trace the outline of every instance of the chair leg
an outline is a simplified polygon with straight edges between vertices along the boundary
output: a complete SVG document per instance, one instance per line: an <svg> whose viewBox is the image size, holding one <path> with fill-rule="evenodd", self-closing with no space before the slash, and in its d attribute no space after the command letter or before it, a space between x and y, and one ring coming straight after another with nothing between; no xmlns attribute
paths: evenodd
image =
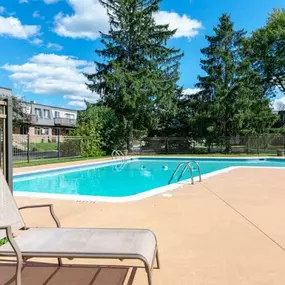
<svg viewBox="0 0 285 285"><path fill-rule="evenodd" d="M58 258L58 266L61 267L63 265L62 260L62 258Z"/></svg>
<svg viewBox="0 0 285 285"><path fill-rule="evenodd" d="M16 275L16 285L21 285L22 283L22 272L23 262L22 258L17 257Z"/></svg>
<svg viewBox="0 0 285 285"><path fill-rule="evenodd" d="M146 272L147 273L148 285L152 285L152 273L150 268L148 264L146 263L144 263Z"/></svg>
<svg viewBox="0 0 285 285"><path fill-rule="evenodd" d="M157 269L160 269L160 262L158 250L156 252L156 259Z"/></svg>

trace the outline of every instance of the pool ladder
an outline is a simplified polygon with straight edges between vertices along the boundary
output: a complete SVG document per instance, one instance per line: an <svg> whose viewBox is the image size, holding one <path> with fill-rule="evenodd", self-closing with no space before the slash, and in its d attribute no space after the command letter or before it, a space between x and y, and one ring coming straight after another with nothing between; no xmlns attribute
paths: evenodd
<svg viewBox="0 0 285 285"><path fill-rule="evenodd" d="M177 181L179 181L182 177L186 171L188 168L189 170L191 181L191 183L194 184L193 170L193 166L195 165L198 171L199 178L199 182L203 181L202 180L200 168L200 165L195 161L191 161L187 162L183 162L179 164L173 173L168 183L169 184L170 184L175 176L181 168L183 165L184 167Z"/></svg>
<svg viewBox="0 0 285 285"><path fill-rule="evenodd" d="M123 161L127 159L127 156L120 150L113 150L112 154L111 154L112 156L112 160L116 160L119 159L123 160Z"/></svg>

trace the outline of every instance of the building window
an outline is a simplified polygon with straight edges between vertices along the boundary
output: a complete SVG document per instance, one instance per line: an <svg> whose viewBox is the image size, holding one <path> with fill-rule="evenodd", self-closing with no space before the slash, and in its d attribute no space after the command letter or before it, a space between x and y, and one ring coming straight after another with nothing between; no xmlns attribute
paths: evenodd
<svg viewBox="0 0 285 285"><path fill-rule="evenodd" d="M41 135L41 128L39 127L35 127L35 135Z"/></svg>
<svg viewBox="0 0 285 285"><path fill-rule="evenodd" d="M65 113L65 117L69 119L74 119L75 117L75 115L70 113Z"/></svg>
<svg viewBox="0 0 285 285"><path fill-rule="evenodd" d="M55 118L60 118L60 112L59 111L55 111L54 115L55 113Z"/></svg>
<svg viewBox="0 0 285 285"><path fill-rule="evenodd" d="M42 110L39 108L35 108L35 113L38 118L42 118Z"/></svg>
<svg viewBox="0 0 285 285"><path fill-rule="evenodd" d="M46 109L44 109L44 118L46 119L50 119L50 110Z"/></svg>
<svg viewBox="0 0 285 285"><path fill-rule="evenodd" d="M49 135L49 128L45 128L35 127L35 135Z"/></svg>
<svg viewBox="0 0 285 285"><path fill-rule="evenodd" d="M42 135L49 135L49 128L42 128Z"/></svg>
<svg viewBox="0 0 285 285"><path fill-rule="evenodd" d="M20 134L24 135L28 134L28 129L26 125L21 125L20 128Z"/></svg>
<svg viewBox="0 0 285 285"><path fill-rule="evenodd" d="M60 128L54 128L53 131L53 135L57 136L60 135Z"/></svg>

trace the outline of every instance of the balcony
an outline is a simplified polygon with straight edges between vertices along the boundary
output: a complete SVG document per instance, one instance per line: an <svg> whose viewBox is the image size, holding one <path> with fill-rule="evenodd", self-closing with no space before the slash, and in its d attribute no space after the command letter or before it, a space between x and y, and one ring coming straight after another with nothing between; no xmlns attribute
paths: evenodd
<svg viewBox="0 0 285 285"><path fill-rule="evenodd" d="M54 124L57 126L63 126L72 127L76 125L76 119L64 118L55 118L54 120Z"/></svg>
<svg viewBox="0 0 285 285"><path fill-rule="evenodd" d="M30 114L30 119L29 121L31 125L35 125L50 126L54 126L54 120L50 118L42 118L37 115L33 114L31 116Z"/></svg>

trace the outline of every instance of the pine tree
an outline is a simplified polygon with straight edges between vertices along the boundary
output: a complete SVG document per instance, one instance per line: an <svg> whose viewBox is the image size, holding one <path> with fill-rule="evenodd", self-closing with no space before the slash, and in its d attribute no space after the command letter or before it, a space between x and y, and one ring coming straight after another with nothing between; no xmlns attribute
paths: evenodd
<svg viewBox="0 0 285 285"><path fill-rule="evenodd" d="M206 37L210 45L201 51L205 58L201 60L201 66L207 75L198 77L199 81L197 87L201 89L196 99L201 101L200 106L203 120L209 122L206 126L209 139L224 142L226 152L231 151L231 137L241 134L242 130L246 128L253 134L257 126L256 121L264 119L267 127L274 124L274 117L271 116L272 113L269 107L269 101L264 96L260 78L257 73L250 69L251 65L246 55L245 35L247 33L243 30L234 31L234 25L229 15L224 14L220 17L218 26L214 28L214 35Z"/></svg>
<svg viewBox="0 0 285 285"><path fill-rule="evenodd" d="M151 126L158 121L156 114L163 112L169 112L172 106L173 99L176 95L177 89L177 82L179 78L179 62L182 56L180 50L166 46L168 41L175 33L175 30L169 30L168 25L160 25L156 24L153 16L159 9L159 4L162 0L99 0L102 5L106 8L109 16L110 24L110 29L107 34L101 33L101 42L104 48L95 52L102 58L102 62L95 62L96 66L96 74L87 75L88 80L92 82L88 86L91 90L100 94L101 98L105 105L114 109L119 120L123 121L125 125L127 146L130 150L133 137L133 133L134 129L140 129L146 126Z"/></svg>
<svg viewBox="0 0 285 285"><path fill-rule="evenodd" d="M253 67L260 75L262 79L262 83L266 93L275 95L274 92L276 88L285 95L285 21L285 9L275 9L269 16L267 23L264 27L254 31L249 41L250 45L251 59Z"/></svg>

